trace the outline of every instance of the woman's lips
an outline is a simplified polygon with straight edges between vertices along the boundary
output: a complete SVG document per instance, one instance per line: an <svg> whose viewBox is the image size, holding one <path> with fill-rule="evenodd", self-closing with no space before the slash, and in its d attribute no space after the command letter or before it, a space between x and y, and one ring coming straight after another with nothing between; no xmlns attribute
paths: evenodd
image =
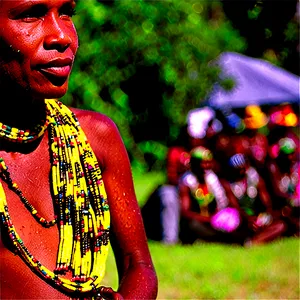
<svg viewBox="0 0 300 300"><path fill-rule="evenodd" d="M40 68L40 72L44 73L45 75L49 74L50 75L64 78L69 76L71 70L71 66L69 65L66 66L56 67L48 67Z"/></svg>
<svg viewBox="0 0 300 300"><path fill-rule="evenodd" d="M66 79L69 75L70 74L73 61L71 57L67 57L63 58L55 58L46 62L44 61L37 61L34 67L36 69L45 75L45 76L50 77L64 78Z"/></svg>

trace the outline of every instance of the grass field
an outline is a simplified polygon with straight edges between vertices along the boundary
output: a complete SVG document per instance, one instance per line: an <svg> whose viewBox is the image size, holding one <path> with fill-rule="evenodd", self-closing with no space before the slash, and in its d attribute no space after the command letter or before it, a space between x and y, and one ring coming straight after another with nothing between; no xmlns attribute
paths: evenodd
<svg viewBox="0 0 300 300"><path fill-rule="evenodd" d="M154 242L148 242L159 281L159 290L158 299L299 299L299 238L285 238L270 244L249 248L217 244L198 243L191 246L185 246L181 245L169 246ZM141 205L145 202L147 197L156 185L163 181L163 175L151 173L143 176L135 175L134 179L137 196ZM117 288L117 274L113 255L111 250L108 260L107 273L103 283Z"/></svg>

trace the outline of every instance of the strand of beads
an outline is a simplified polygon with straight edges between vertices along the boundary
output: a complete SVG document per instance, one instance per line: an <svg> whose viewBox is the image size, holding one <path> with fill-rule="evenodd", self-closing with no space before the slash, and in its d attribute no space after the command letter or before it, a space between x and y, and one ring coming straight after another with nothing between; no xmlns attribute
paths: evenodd
<svg viewBox="0 0 300 300"><path fill-rule="evenodd" d="M87 293L93 295L98 295L93 297L92 295L91 299L99 299L99 291L101 292L100 282L98 278L90 278L85 282L81 284L76 283L64 278L60 277L54 272L50 271L37 260L30 252L27 248L18 234L16 230L10 217L5 194L5 193L2 185L0 181L0 218L5 229L7 229L10 238L14 246L21 257L30 265L32 269L40 274L46 280L51 282L55 285L59 287L63 290L69 293Z"/></svg>
<svg viewBox="0 0 300 300"><path fill-rule="evenodd" d="M48 228L55 225L56 223L56 218L50 221L48 221L38 213L38 212L35 208L27 199L23 194L16 183L12 181L8 168L5 163L3 159L3 158L0 157L0 177L8 184L9 188L17 194L26 208L39 223L43 226L47 228Z"/></svg>
<svg viewBox="0 0 300 300"><path fill-rule="evenodd" d="M74 114L59 102L55 100L46 100L47 114L47 124L49 124L49 133L52 181L52 189L57 213L60 241L57 259L57 267L53 272L49 270L33 257L20 238L13 225L9 214L4 191L0 184L0 212L1 218L18 253L28 264L32 269L38 271L45 280L50 280L57 286L70 293L79 292L98 294L105 269L105 262L107 257L109 245L109 231L110 219L108 203L100 169L95 156ZM10 180L15 192L23 199L30 210L36 212L16 185ZM73 273L73 279L69 280L57 275L65 272L70 269ZM8 178L7 173L4 177Z"/></svg>
<svg viewBox="0 0 300 300"><path fill-rule="evenodd" d="M70 199L72 203L71 209L74 215L72 227L73 229L74 240L66 239L69 224L65 221L69 218L67 214L60 213L59 219L60 231L62 236L59 250L57 270L64 271L66 267L73 269L73 281L78 282L84 282L89 276L101 279L104 274L104 268L109 239L108 236L110 219L107 201L101 173L97 160L76 118L73 113L59 102L48 102L47 106L54 114L52 115L53 119L50 123L50 135L51 147L53 155L52 170L53 181L57 185L54 188L54 196L58 199ZM59 204L61 212L67 211L64 202ZM72 249L71 261L66 261L66 257L70 257L70 249ZM65 188L72 185L72 190ZM61 197L59 191L63 194Z"/></svg>
<svg viewBox="0 0 300 300"><path fill-rule="evenodd" d="M30 142L36 140L42 136L46 130L48 126L48 121L46 120L43 124L39 124L34 128L30 130L26 129L27 130L22 130L12 127L11 127L0 122L0 137L2 137L10 141L24 143Z"/></svg>

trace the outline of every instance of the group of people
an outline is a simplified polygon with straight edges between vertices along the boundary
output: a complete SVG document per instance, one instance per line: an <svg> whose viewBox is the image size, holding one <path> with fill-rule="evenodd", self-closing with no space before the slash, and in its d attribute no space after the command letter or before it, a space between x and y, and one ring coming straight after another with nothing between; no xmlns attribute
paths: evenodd
<svg viewBox="0 0 300 300"><path fill-rule="evenodd" d="M284 236L299 236L299 170L299 120L294 108L288 102L267 108L265 113L259 105L248 105L238 114L227 107L219 111L207 106L191 110L187 117L187 122L176 144L170 147L166 160L167 182L159 186L150 197L141 210L148 238L161 241L166 244L183 243L192 243L198 240L214 242L235 243L247 246L266 243ZM154 225L155 221L161 226Z"/></svg>

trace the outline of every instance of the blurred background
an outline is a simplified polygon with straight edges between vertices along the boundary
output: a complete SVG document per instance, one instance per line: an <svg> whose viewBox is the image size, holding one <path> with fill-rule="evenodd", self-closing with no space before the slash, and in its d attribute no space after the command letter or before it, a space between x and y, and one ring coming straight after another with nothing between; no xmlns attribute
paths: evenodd
<svg viewBox="0 0 300 300"><path fill-rule="evenodd" d="M138 200L141 208L155 188L166 180L166 157L169 147L179 139L182 127L187 124L187 115L193 109L207 105L220 109L232 110L241 116L243 109L250 104L258 104L266 113L272 105L289 102L299 116L299 5L297 0L275 0L261 1L243 0L235 1L163 0L159 1L135 0L78 0L74 21L78 32L80 45L72 74L68 93L63 100L66 104L79 108L97 111L107 115L118 125L131 161ZM151 241L149 243L160 282L159 299L299 299L299 240L292 238L252 249L223 245L165 245ZM104 283L117 287L117 277L113 259L110 255L107 276ZM265 96L266 90L274 91L274 95ZM299 136L299 130L296 126L293 131ZM255 95L247 99L246 94Z"/></svg>
<svg viewBox="0 0 300 300"><path fill-rule="evenodd" d="M237 52L251 57L264 59L293 73L299 75L299 6L297 0L239 1L200 1L196 0L156 1L124 0L120 1L100 0L78 0L77 15L74 19L80 40L80 46L71 78L69 92L64 100L69 105L101 112L111 117L119 127L134 167L139 167L142 171L159 170L163 165L168 145L178 138L181 126L186 122L187 111L200 105L207 97L216 83L220 83L225 90L233 89L235 83L234 78L220 78L221 67L211 63L223 52Z"/></svg>

